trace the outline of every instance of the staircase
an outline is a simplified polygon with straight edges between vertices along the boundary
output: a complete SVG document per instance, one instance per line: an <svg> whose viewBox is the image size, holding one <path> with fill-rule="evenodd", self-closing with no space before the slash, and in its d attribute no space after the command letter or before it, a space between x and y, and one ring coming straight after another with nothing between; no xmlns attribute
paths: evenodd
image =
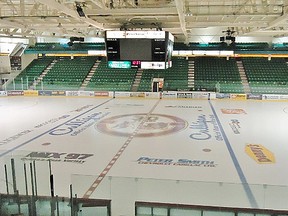
<svg viewBox="0 0 288 216"><path fill-rule="evenodd" d="M244 63L240 60L242 59L238 59L237 61L237 65L239 72L241 80L243 87L244 93L246 94L251 93L251 91L247 78L243 64Z"/></svg>
<svg viewBox="0 0 288 216"><path fill-rule="evenodd" d="M58 61L59 60L54 59L43 71L39 76L38 78L34 80L32 84L29 88L31 90L36 90L36 86L40 83L41 83L43 79L49 71L50 70L51 70Z"/></svg>
<svg viewBox="0 0 288 216"><path fill-rule="evenodd" d="M138 89L141 81L143 70L144 69L138 69L135 77L131 88L131 92L137 92Z"/></svg>
<svg viewBox="0 0 288 216"><path fill-rule="evenodd" d="M86 90L85 89L89 83L100 63L101 62L97 60L92 67L82 83L81 86L79 90L84 91L82 90Z"/></svg>
<svg viewBox="0 0 288 216"><path fill-rule="evenodd" d="M193 89L195 88L194 75L194 60L188 60L188 87L189 89Z"/></svg>

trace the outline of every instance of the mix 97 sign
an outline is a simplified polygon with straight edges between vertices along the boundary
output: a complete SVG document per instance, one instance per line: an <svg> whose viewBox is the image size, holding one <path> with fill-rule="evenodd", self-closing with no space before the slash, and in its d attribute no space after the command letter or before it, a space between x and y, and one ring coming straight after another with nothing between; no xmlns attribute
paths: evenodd
<svg viewBox="0 0 288 216"><path fill-rule="evenodd" d="M74 153L54 152L32 152L21 159L23 160L31 160L44 161L63 162L71 162L78 163L82 164L83 163L89 158L95 155L93 154Z"/></svg>

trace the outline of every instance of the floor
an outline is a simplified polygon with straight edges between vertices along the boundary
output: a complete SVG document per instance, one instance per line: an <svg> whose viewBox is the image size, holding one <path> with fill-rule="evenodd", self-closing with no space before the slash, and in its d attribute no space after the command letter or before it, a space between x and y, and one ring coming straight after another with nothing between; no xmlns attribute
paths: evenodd
<svg viewBox="0 0 288 216"><path fill-rule="evenodd" d="M9 192L13 191L13 184L17 184L17 189L22 195L26 192L25 181L28 186L28 193L32 193L31 178L36 175L34 187L41 196L51 194L50 173L54 179L54 193L60 196L70 196L69 185L73 187L73 194L86 198L100 198L131 201L147 201L207 205L218 205L238 207L287 209L288 203L288 132L288 102L211 100L167 99L132 99L57 97L16 97L0 97L0 117L1 121L0 140L0 163L6 165ZM0 192L5 193L7 190L5 178L5 166L0 166ZM13 182L13 166L16 171L16 181Z"/></svg>

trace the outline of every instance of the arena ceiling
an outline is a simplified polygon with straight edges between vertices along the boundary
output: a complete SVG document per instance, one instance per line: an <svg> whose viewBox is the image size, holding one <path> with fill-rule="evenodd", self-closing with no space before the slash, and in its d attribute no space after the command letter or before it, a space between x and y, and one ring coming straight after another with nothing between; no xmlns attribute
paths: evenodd
<svg viewBox="0 0 288 216"><path fill-rule="evenodd" d="M175 36L175 40L185 42L194 41L198 37L217 37L232 33L236 36L249 36L280 37L288 35L288 0L76 0L0 0L0 35L9 37L13 36L28 37L45 37L49 36L60 37L69 37L73 36L84 37L90 37L101 36L105 30L117 30L121 29L134 30L162 30L169 31Z"/></svg>

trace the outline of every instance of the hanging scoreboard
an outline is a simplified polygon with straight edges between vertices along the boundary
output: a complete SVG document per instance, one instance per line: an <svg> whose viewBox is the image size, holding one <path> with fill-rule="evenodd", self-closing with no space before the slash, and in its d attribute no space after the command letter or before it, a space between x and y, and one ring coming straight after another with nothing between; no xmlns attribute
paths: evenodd
<svg viewBox="0 0 288 216"><path fill-rule="evenodd" d="M105 43L106 47L107 59L107 63L109 68L131 68L154 69L165 69L171 67L172 63L171 59L172 55L174 38L172 34L166 31L106 31Z"/></svg>

